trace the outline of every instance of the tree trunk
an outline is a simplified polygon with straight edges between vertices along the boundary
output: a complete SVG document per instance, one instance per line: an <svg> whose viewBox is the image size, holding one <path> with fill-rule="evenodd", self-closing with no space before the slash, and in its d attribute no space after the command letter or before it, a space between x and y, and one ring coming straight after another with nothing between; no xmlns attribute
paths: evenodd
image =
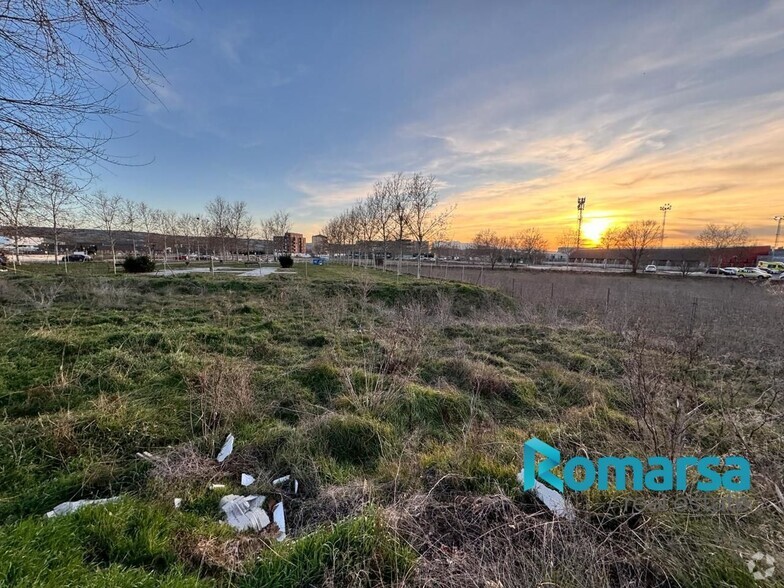
<svg viewBox="0 0 784 588"><path fill-rule="evenodd" d="M422 241L418 239L417 244L417 279L421 279L421 251Z"/></svg>

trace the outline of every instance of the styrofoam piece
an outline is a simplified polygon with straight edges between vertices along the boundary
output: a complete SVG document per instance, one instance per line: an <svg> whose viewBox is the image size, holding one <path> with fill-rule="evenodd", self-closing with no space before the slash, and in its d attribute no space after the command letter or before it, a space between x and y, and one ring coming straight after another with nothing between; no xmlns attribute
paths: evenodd
<svg viewBox="0 0 784 588"><path fill-rule="evenodd" d="M272 485L275 486L282 484L290 480L291 476L290 475L286 475L276 479L272 481Z"/></svg>
<svg viewBox="0 0 784 588"><path fill-rule="evenodd" d="M248 486L254 483L255 482L255 478L251 475L243 473L241 475L241 485L244 486Z"/></svg>
<svg viewBox="0 0 784 588"><path fill-rule="evenodd" d="M64 502L56 506L50 511L46 513L46 517L50 518L70 514L84 507L84 506L106 504L119 500L119 497L110 497L112 498L100 499L87 499L75 501Z"/></svg>
<svg viewBox="0 0 784 588"><path fill-rule="evenodd" d="M535 485L532 491L545 506L558 517L570 520L574 520L576 515L574 509L570 503L568 503L562 494L535 480ZM522 484L524 479L523 475L524 469L518 475L518 481Z"/></svg>
<svg viewBox="0 0 784 588"><path fill-rule="evenodd" d="M175 509L179 509L180 508L182 503L182 499L180 498L174 498L174 505Z"/></svg>
<svg viewBox="0 0 784 588"><path fill-rule="evenodd" d="M279 533L277 537L277 541L283 541L286 537L286 526L284 508L282 502L276 504L273 510L272 517L273 515L273 522L275 522L279 529Z"/></svg>
<svg viewBox="0 0 784 588"><path fill-rule="evenodd" d="M233 434L229 433L227 436L223 446L217 457L217 462L221 463L233 452L234 438Z"/></svg>
<svg viewBox="0 0 784 588"><path fill-rule="evenodd" d="M267 497L253 495L249 496L227 495L220 499L220 507L226 515L228 524L238 531L242 531L250 529L258 531L262 530L270 524L269 517L262 507Z"/></svg>

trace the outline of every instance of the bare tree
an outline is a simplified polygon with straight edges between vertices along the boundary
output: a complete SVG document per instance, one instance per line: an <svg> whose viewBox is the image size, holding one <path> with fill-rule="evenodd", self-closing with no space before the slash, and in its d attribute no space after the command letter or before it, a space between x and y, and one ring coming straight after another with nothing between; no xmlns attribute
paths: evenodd
<svg viewBox="0 0 784 588"><path fill-rule="evenodd" d="M115 274L117 273L116 252L116 229L122 224L123 200L119 195L108 196L105 191L99 189L90 199L89 206L93 216L102 230L106 231L110 244L113 263L113 270Z"/></svg>
<svg viewBox="0 0 784 588"><path fill-rule="evenodd" d="M571 256L575 251L577 240L577 230L565 227L559 236L557 243L558 250L565 253L567 256L567 261L571 261Z"/></svg>
<svg viewBox="0 0 784 588"><path fill-rule="evenodd" d="M364 250L365 265L367 266L373 250L372 242L377 233L378 225L377 210L373 203L371 197L357 203L354 208L355 216L359 230L359 236L362 242Z"/></svg>
<svg viewBox="0 0 784 588"><path fill-rule="evenodd" d="M152 235L156 225L156 211L148 206L145 202L140 202L137 206L137 211L140 222L146 233L145 242L149 256L153 258Z"/></svg>
<svg viewBox="0 0 784 588"><path fill-rule="evenodd" d="M402 191L403 183L401 174L398 174L382 181L379 181L374 184L373 191L369 199L370 205L373 210L373 215L376 221L376 228L382 244L382 252L384 263L386 262L389 238L395 227L395 223L396 209L395 205L398 193Z"/></svg>
<svg viewBox="0 0 784 588"><path fill-rule="evenodd" d="M177 229L180 234L185 237L187 254L190 256L192 252L192 238L198 233L198 217L190 213L185 213L178 216L176 223L178 228Z"/></svg>
<svg viewBox="0 0 784 588"><path fill-rule="evenodd" d="M97 160L110 160L104 148L111 135L96 135L92 124L97 120L105 122L120 111L114 97L121 86L130 85L149 97L155 97L151 86L161 75L153 60L154 56L172 48L156 41L142 14L150 0L116 0L109 2L98 0L9 0L0 4L0 52L3 62L0 72L0 173L11 175L39 173L42 182L51 179L50 172L59 169L79 169L89 173L89 165Z"/></svg>
<svg viewBox="0 0 784 588"><path fill-rule="evenodd" d="M139 222L139 213L138 211L139 205L135 202L129 199L123 199L121 214L121 221L123 228L129 232L132 241L133 253L134 257L137 254L135 230Z"/></svg>
<svg viewBox="0 0 784 588"><path fill-rule="evenodd" d="M642 220L640 221L634 221L618 232L616 239L616 245L619 249L621 254L631 265L632 274L636 274L646 251L648 251L657 241L660 237L660 231L659 224L653 220Z"/></svg>
<svg viewBox="0 0 784 588"><path fill-rule="evenodd" d="M248 211L248 206L246 202L242 201L236 201L229 204L227 212L227 231L233 242L234 250L239 260L240 240L246 237L249 233L249 229L252 222L252 218Z"/></svg>
<svg viewBox="0 0 784 588"><path fill-rule="evenodd" d="M164 269L165 271L168 258L168 253L172 243L177 233L177 213L172 210L156 210L154 215L156 224L163 238L163 251Z"/></svg>
<svg viewBox="0 0 784 588"><path fill-rule="evenodd" d="M747 244L749 237L748 229L741 223L732 224L721 226L711 223L702 231L698 234L697 239L699 245L708 249L717 249L737 247Z"/></svg>
<svg viewBox="0 0 784 588"><path fill-rule="evenodd" d="M539 229L533 227L522 230L515 238L515 245L524 260L528 263L535 263L536 259L541 257L546 250L548 245L547 241Z"/></svg>
<svg viewBox="0 0 784 588"><path fill-rule="evenodd" d="M43 221L51 227L54 244L54 252L56 264L60 263L59 251L60 247L59 237L62 226L73 220L77 203L78 188L58 170L47 175L46 180L40 184L35 197L35 205Z"/></svg>
<svg viewBox="0 0 784 588"><path fill-rule="evenodd" d="M226 244L227 238L229 234L229 223L230 205L226 200L219 196L207 203L205 209L211 224L211 234L220 241L221 247L221 257L225 258L227 253Z"/></svg>
<svg viewBox="0 0 784 588"><path fill-rule="evenodd" d="M404 239L410 234L409 230L411 214L411 199L406 187L406 181L402 173L398 173L388 179L387 181L390 203L390 208L392 209L391 232L399 246L397 270L397 276L401 275L404 246Z"/></svg>
<svg viewBox="0 0 784 588"><path fill-rule="evenodd" d="M269 217L260 220L261 235L263 240L267 241L273 249L273 254L275 253L274 246L274 237L283 235L291 230L291 222L289 213L281 210L277 210Z"/></svg>
<svg viewBox="0 0 784 588"><path fill-rule="evenodd" d="M699 233L696 239L697 243L707 251L707 265L711 265L714 257L718 257L717 261L717 265L721 266L723 260L721 251L744 246L749 242L749 231L743 224L738 223L720 226L712 223L707 225L705 229ZM723 255L732 255L725 251Z"/></svg>
<svg viewBox="0 0 784 588"><path fill-rule="evenodd" d="M0 174L0 223L11 230L14 248L13 264L14 272L20 263L19 254L19 242L23 227L28 226L32 221L34 209L32 203L31 194L33 187L27 178L12 180L7 176Z"/></svg>
<svg viewBox="0 0 784 588"><path fill-rule="evenodd" d="M454 205L438 211L438 195L435 185L435 178L431 176L424 176L420 174L415 174L406 182L406 187L410 200L410 214L408 220L408 227L417 244L417 278L421 278L421 257L424 241L433 238L447 227L451 215L454 210Z"/></svg>
<svg viewBox="0 0 784 588"><path fill-rule="evenodd" d="M505 239L489 229L485 229L475 236L472 244L475 249L478 256L483 257L487 257L491 265L491 269L494 269L497 263L503 261L506 244Z"/></svg>

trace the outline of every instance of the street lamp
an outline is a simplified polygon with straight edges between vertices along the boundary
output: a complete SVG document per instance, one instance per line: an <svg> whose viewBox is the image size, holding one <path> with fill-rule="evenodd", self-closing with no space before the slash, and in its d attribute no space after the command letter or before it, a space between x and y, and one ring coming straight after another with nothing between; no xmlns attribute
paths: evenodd
<svg viewBox="0 0 784 588"><path fill-rule="evenodd" d="M777 221L777 228L773 250L773 253L775 256L775 252L778 246L778 244L780 233L782 219L784 219L784 216L780 215L773 216L773 220Z"/></svg>
<svg viewBox="0 0 784 588"><path fill-rule="evenodd" d="M667 212L672 208L670 203L667 203L659 207L661 212L662 210L663 216L661 235L661 241L660 246L662 249L664 245L665 231L666 220Z"/></svg>

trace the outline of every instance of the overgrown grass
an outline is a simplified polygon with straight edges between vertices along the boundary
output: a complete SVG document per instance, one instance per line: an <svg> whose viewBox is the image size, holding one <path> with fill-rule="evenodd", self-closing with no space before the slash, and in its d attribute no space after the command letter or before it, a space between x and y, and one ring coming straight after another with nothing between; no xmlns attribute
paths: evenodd
<svg viewBox="0 0 784 588"><path fill-rule="evenodd" d="M526 303L481 287L396 276L364 268L296 266L294 272L260 279L233 275L115 276L81 264L66 276L54 267L29 267L0 279L0 586L410 586L581 585L574 569L596 576L582 585L702 586L751 584L743 557L753 551L781 555L784 453L780 356L717 353L698 336L679 327L669 337L633 321L612 329L577 311L569 322L533 315ZM754 514L707 516L681 512L649 513L620 508L616 494L596 492L569 497L579 511L576 525L555 524L537 501L518 487L522 442L535 435L559 448L564 456L646 455L665 447L681 454L742 454L752 461ZM219 524L221 495L253 491L282 500L291 518L290 539L283 544L236 533ZM123 495L121 502L50 520L41 517L61 501ZM469 507L488 516L487 527L466 527L459 514ZM236 435L235 452L221 465L213 459L228 432ZM270 486L272 479L289 474L300 480L299 492ZM420 508L436 517L432 527L407 519ZM515 551L518 545L553 564L536 565ZM241 472L258 478L250 489L239 486ZM477 559L469 539L472 532L486 557ZM498 534L511 515L519 526ZM589 566L580 564L579 553L595 558ZM178 512L171 505L174 497L184 500ZM136 456L150 451L154 463Z"/></svg>

